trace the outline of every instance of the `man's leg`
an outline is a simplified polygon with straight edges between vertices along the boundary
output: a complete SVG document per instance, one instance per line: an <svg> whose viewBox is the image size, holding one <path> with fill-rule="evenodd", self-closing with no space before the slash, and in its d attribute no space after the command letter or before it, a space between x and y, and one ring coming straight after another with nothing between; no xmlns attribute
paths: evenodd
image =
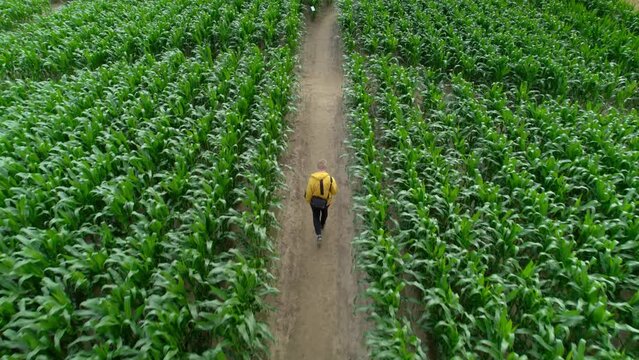
<svg viewBox="0 0 639 360"><path fill-rule="evenodd" d="M326 223L326 222L328 215L328 207L325 207L327 208L321 210L321 220L320 218L321 228L323 229Z"/></svg>
<svg viewBox="0 0 639 360"><path fill-rule="evenodd" d="M321 230L320 215L321 210L322 209L310 207L312 208L313 218L313 222L316 235L320 235L321 234Z"/></svg>

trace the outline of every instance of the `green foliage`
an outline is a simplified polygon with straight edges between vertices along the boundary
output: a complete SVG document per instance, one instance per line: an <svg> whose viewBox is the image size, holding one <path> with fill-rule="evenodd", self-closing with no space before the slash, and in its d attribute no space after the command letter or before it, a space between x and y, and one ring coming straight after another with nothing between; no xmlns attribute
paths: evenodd
<svg viewBox="0 0 639 360"><path fill-rule="evenodd" d="M340 24L347 53L348 103L352 151L357 159L352 171L363 183L356 203L363 230L356 241L359 265L367 276L368 313L374 325L367 338L372 358L423 358L432 353L439 358L582 358L629 358L639 356L636 294L639 290L637 259L637 220L639 216L637 127L639 116L635 108L639 38L623 23L617 23L572 1L371 1L341 0Z"/></svg>
<svg viewBox="0 0 639 360"><path fill-rule="evenodd" d="M13 29L22 23L37 15L41 14L50 9L50 0L4 0L0 5L0 31Z"/></svg>
<svg viewBox="0 0 639 360"><path fill-rule="evenodd" d="M278 159L286 141L286 115L290 111L294 79L295 52L302 28L299 1L120 1L73 2L59 13L0 36L13 50L4 53L5 82L1 84L0 153L0 316L0 358L110 358L114 357L235 359L266 356L271 334L259 314L266 309L264 298L275 291L268 271L274 248L270 234L275 227L276 192L282 184ZM33 54L35 61L13 62L10 57L16 54ZM22 31L32 31L29 39L17 35Z"/></svg>

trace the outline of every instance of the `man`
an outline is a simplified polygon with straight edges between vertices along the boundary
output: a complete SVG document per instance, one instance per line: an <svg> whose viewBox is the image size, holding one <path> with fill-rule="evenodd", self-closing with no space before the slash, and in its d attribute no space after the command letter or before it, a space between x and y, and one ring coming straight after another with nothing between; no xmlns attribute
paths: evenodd
<svg viewBox="0 0 639 360"><path fill-rule="evenodd" d="M328 215L328 207L332 204L334 196L338 191L337 185L335 180L327 171L327 164L326 160L320 160L317 165L318 171L313 173L309 178L305 194L306 201L311 205L314 227L318 243L322 240L321 232L325 225Z"/></svg>

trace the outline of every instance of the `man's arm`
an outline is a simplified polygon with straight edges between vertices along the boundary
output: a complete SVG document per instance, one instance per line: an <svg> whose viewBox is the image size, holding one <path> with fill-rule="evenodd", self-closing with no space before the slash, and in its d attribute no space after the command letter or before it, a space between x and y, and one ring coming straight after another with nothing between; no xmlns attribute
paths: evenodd
<svg viewBox="0 0 639 360"><path fill-rule="evenodd" d="M332 195L336 195L338 192L338 188L336 180L332 177L330 178L333 180L331 188L331 191L330 191Z"/></svg>
<svg viewBox="0 0 639 360"><path fill-rule="evenodd" d="M305 198L308 204L309 203L310 203L312 195L311 180L310 178L309 181L308 181L305 193Z"/></svg>

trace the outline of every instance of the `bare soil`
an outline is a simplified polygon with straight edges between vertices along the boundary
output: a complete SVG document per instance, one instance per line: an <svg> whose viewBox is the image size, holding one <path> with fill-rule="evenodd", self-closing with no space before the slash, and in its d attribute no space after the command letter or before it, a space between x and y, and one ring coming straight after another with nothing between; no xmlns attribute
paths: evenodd
<svg viewBox="0 0 639 360"><path fill-rule="evenodd" d="M625 0L629 3L635 7L635 9L639 11L639 0Z"/></svg>
<svg viewBox="0 0 639 360"><path fill-rule="evenodd" d="M293 121L288 152L284 161L288 168L285 172L288 189L279 218L282 228L278 235L280 258L277 287L281 293L271 302L277 309L268 321L276 339L271 351L273 359L313 360L362 359L367 357L363 341L364 315L355 312L355 303L358 292L357 278L354 270L351 241L355 234L349 181L346 170L347 162L345 144L346 128L342 100L343 72L336 11L332 5L321 12L315 20L308 23L307 34L301 54L300 97L297 116ZM328 161L329 171L339 184L339 193L330 209L321 247L316 246L310 207L303 198L308 176L315 170L317 162L323 158Z"/></svg>
<svg viewBox="0 0 639 360"><path fill-rule="evenodd" d="M53 0L50 2L52 11L54 11L54 12L59 10L64 6L66 1L62 0Z"/></svg>

